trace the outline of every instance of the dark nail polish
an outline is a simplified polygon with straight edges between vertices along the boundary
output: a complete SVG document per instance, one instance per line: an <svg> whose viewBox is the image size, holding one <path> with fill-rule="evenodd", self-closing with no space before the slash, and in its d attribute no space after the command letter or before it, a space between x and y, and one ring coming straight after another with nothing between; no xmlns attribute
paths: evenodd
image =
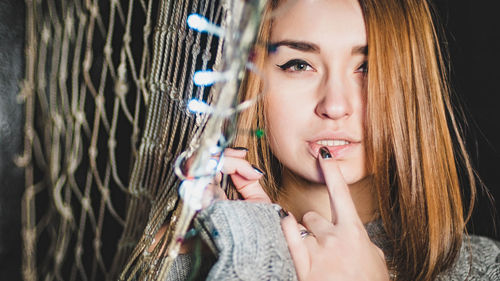
<svg viewBox="0 0 500 281"><path fill-rule="evenodd" d="M237 150L244 151L248 152L248 149L244 147L234 147L231 149Z"/></svg>
<svg viewBox="0 0 500 281"><path fill-rule="evenodd" d="M288 216L289 214L287 211L282 208L278 211L278 214L280 218L281 219L282 219Z"/></svg>
<svg viewBox="0 0 500 281"><path fill-rule="evenodd" d="M261 170L260 169L253 165L252 166L256 172L261 173L259 174L265 175L265 173Z"/></svg>
<svg viewBox="0 0 500 281"><path fill-rule="evenodd" d="M329 151L326 147L321 147L319 151L321 155L322 158L324 159L328 159L332 158L332 156Z"/></svg>

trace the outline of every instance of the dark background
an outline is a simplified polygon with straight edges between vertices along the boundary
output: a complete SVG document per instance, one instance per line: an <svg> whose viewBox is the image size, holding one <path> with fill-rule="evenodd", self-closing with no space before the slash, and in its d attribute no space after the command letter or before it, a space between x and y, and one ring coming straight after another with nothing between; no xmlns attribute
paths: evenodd
<svg viewBox="0 0 500 281"><path fill-rule="evenodd" d="M434 0L440 14L441 22L445 29L451 58L451 78L455 103L460 103L465 112L467 120L465 130L467 143L467 147L480 178L493 197L500 200L500 58L500 16L496 7L499 2L492 0L470 0L466 1L448 0ZM475 211L469 229L474 233L500 239L499 226L495 227L495 223L500 226L500 220L496 214L500 209L498 202L490 203L486 194L480 192Z"/></svg>
<svg viewBox="0 0 500 281"><path fill-rule="evenodd" d="M22 132L23 124L23 106L16 100L19 90L19 86L23 75L24 5L23 0L0 0L0 280L20 280L21 276L21 198L24 187L24 179L23 170L13 164L13 158L21 154L23 142Z"/></svg>
<svg viewBox="0 0 500 281"><path fill-rule="evenodd" d="M500 16L497 9L495 0L434 0L446 31L447 41L443 40L442 44L449 47L451 58L451 77L454 94L454 103L461 103L465 111L468 125L465 130L468 148L479 176L493 197L500 199L500 68ZM0 276L2 280L20 280L21 251L20 226L20 199L24 188L22 171L13 165L12 158L22 152L22 106L16 102L19 87L19 79L23 76L24 0L0 0L0 221ZM495 216L498 204L490 203L485 194L480 192L470 227L472 233L493 237L500 241L500 235L495 230L494 221L500 226L500 220Z"/></svg>

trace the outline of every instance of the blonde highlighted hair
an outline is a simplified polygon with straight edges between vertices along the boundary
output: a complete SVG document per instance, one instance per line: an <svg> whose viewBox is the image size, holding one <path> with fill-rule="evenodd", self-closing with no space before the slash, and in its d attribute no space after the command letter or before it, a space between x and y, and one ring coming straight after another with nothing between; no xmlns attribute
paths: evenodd
<svg viewBox="0 0 500 281"><path fill-rule="evenodd" d="M387 266L396 274L398 280L433 280L438 274L452 265L459 253L465 228L465 222L470 216L476 189L473 171L453 113L445 63L439 43L431 8L425 0L359 0L364 15L368 46L368 61L365 141L368 169L372 174L377 196L379 212L391 247ZM237 136L236 145L248 147L249 151L249 161L262 167L268 176L262 181L262 185L275 202L280 195L281 165L274 157L268 145L267 136L258 138L242 133ZM272 21L269 16L282 1L270 1L260 30L254 63L261 67L267 55L266 45L270 36ZM239 126L246 131L265 128L265 100L260 100L257 105L240 115ZM242 85L241 94L243 99L255 98L263 89L260 78L252 73L248 73ZM471 196L469 212L464 212L457 170L458 162L467 175Z"/></svg>

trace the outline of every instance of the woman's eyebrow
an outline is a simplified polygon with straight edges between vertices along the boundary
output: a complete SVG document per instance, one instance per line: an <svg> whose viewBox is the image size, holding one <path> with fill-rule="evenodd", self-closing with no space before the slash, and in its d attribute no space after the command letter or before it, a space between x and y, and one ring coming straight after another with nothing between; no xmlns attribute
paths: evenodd
<svg viewBox="0 0 500 281"><path fill-rule="evenodd" d="M280 46L287 46L287 47L301 51L308 52L318 53L321 51L320 50L319 46L313 43L305 41L284 40L276 42L272 43L271 42L268 46L269 51L272 52L276 51L276 49Z"/></svg>
<svg viewBox="0 0 500 281"><path fill-rule="evenodd" d="M354 46L352 49L351 54L354 55L360 55L358 54L365 55L365 57L368 53L368 46L366 45L360 45L358 46Z"/></svg>
<svg viewBox="0 0 500 281"><path fill-rule="evenodd" d="M286 46L293 49L306 52L320 53L320 47L312 42L303 41L287 40L283 40L277 42L271 43L267 46L270 53L276 51L279 46ZM352 55L356 55L360 54L366 56L368 53L368 49L367 45L359 45L353 47L351 53Z"/></svg>

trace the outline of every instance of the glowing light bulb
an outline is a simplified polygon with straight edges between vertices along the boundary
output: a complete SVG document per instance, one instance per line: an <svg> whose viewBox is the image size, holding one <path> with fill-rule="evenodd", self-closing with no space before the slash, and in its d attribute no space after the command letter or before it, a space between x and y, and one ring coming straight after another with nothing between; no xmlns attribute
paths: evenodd
<svg viewBox="0 0 500 281"><path fill-rule="evenodd" d="M180 186L179 189L179 193L182 198L185 198L188 192L191 192L194 187L194 185L193 181L187 180L183 180L185 181L182 181Z"/></svg>
<svg viewBox="0 0 500 281"><path fill-rule="evenodd" d="M187 21L188 26L193 29L201 31L204 31L206 27L209 23L206 19L200 15L196 14L192 14L188 16Z"/></svg>
<svg viewBox="0 0 500 281"><path fill-rule="evenodd" d="M226 74L224 73L216 72L209 70L205 71L196 71L193 77L194 84L198 86L209 86L220 81L227 80Z"/></svg>
<svg viewBox="0 0 500 281"><path fill-rule="evenodd" d="M207 170L210 171L215 170L218 166L218 161L214 159L209 159L211 160L208 160L207 166Z"/></svg>
<svg viewBox="0 0 500 281"><path fill-rule="evenodd" d="M187 23L189 27L200 32L205 32L213 34L223 38L224 34L224 29L210 22L204 17L198 14L193 14L189 15L187 19Z"/></svg>
<svg viewBox="0 0 500 281"><path fill-rule="evenodd" d="M188 110L189 110L194 113L208 113L212 111L212 110L211 106L204 102L196 99L193 99L189 101L187 106Z"/></svg>
<svg viewBox="0 0 500 281"><path fill-rule="evenodd" d="M221 148L218 146L212 146L214 147L210 147L209 150L210 154L213 155L214 155L221 152Z"/></svg>
<svg viewBox="0 0 500 281"><path fill-rule="evenodd" d="M200 210L202 207L202 200L204 191L208 185L212 182L212 177L204 177L194 180L186 180L182 181L179 190L179 194L184 201L184 203L191 207L194 210Z"/></svg>
<svg viewBox="0 0 500 281"><path fill-rule="evenodd" d="M200 210L202 206L201 205L202 196L204 188L200 188L199 183L194 181L188 180L183 180L179 188L179 194L186 204L188 205L195 210Z"/></svg>

